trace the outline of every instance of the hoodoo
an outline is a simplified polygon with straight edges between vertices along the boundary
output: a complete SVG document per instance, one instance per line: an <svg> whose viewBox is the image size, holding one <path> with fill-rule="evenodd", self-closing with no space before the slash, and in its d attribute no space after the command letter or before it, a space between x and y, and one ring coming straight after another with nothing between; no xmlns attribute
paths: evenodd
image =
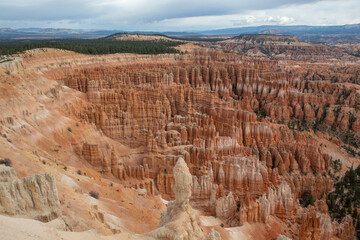
<svg viewBox="0 0 360 240"><path fill-rule="evenodd" d="M70 239L227 240L236 239L351 240L360 234L359 199L360 187L360 98L358 46L347 44L315 44L302 42L300 37L272 35L243 35L223 39L179 40L160 35L127 34L115 34L105 39L43 41L36 43L98 53L118 52L119 48L138 53L159 53L154 55L129 53L99 54L83 54L61 49L41 48L20 52L0 62L0 235L5 239L27 239L23 236L35 236L39 239Z"/></svg>

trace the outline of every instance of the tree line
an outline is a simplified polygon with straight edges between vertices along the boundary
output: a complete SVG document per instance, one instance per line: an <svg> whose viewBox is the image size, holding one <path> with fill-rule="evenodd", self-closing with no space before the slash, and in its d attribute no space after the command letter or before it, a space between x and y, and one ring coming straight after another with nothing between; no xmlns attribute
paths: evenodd
<svg viewBox="0 0 360 240"><path fill-rule="evenodd" d="M37 48L54 48L68 50L85 54L101 54L124 53L150 54L173 53L180 53L174 47L182 44L182 42L166 41L167 40L155 41L130 41L110 40L105 38L103 39L70 39L48 40L0 40L0 55L9 55L18 53Z"/></svg>

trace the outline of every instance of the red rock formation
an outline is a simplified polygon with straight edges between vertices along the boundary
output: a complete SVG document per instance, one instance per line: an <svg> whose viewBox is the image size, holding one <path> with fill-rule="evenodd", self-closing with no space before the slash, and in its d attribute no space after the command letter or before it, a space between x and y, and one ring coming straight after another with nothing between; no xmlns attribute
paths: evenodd
<svg viewBox="0 0 360 240"><path fill-rule="evenodd" d="M333 235L334 235L340 239L347 239L349 240L354 239L355 231L355 229L353 225L353 220L350 215L349 215L342 219L342 220L340 224L336 222L333 225L333 231L334 231Z"/></svg>
<svg viewBox="0 0 360 240"><path fill-rule="evenodd" d="M323 200L319 200L315 202L315 206L310 206L304 210L299 219L299 222L301 226L299 232L299 239L309 240L324 239L332 239L332 237L337 237L340 239L354 239L354 235L355 231L352 218L348 216L341 221L340 225L337 221L332 222L329 215L328 210L327 204Z"/></svg>
<svg viewBox="0 0 360 240"><path fill-rule="evenodd" d="M97 144L84 143L82 149L82 155L86 161L87 161L92 165L95 167L101 167L103 164L103 160L100 155L99 148Z"/></svg>
<svg viewBox="0 0 360 240"><path fill-rule="evenodd" d="M330 157L310 133L302 130L308 127L329 129L334 125L340 131L357 131L359 99L348 86L335 84L325 81L303 81L305 73L294 74L284 70L282 65L276 61L253 59L230 54L226 55L215 51L195 50L191 55L179 56L161 61L142 60L138 63L132 61L86 67L70 67L61 73L56 73L53 77L68 86L85 93L88 103L78 107L69 106L69 112L82 121L94 124L106 136L136 150L130 160L120 159L112 152L110 162L96 149L84 144L82 154L91 165L102 167L103 172L110 172L126 186L145 189L152 194L159 192L166 200L175 198L173 168L178 157L184 158L192 177L192 204L201 209L217 215L233 226L247 222L267 222L269 215L293 224L301 215L303 223L304 237L321 235L318 229L323 218L317 218L317 209L304 214L296 201L307 190L317 199L332 188L332 181L327 175Z"/></svg>

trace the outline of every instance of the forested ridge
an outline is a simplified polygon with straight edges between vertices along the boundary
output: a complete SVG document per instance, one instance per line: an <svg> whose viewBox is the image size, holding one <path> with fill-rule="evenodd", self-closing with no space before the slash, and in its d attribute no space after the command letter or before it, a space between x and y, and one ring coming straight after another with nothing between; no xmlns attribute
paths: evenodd
<svg viewBox="0 0 360 240"><path fill-rule="evenodd" d="M104 38L100 39L69 39L47 40L0 40L0 55L9 55L18 53L37 48L54 48L68 50L85 54L100 54L123 53L152 54L171 53L180 53L174 47L182 44L182 42L168 41L164 40L156 41L127 41L111 40Z"/></svg>

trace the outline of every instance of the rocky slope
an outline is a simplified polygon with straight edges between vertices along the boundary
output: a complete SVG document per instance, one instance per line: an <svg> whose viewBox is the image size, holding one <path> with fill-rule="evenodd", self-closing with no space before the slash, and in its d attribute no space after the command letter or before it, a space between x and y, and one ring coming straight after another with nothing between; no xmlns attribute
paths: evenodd
<svg viewBox="0 0 360 240"><path fill-rule="evenodd" d="M123 54L104 56L88 56L56 50L35 50L20 56L17 60L1 64L1 78L0 103L2 108L0 157L11 159L14 167L21 176L38 173L41 169L52 173L58 181L62 214L72 219L75 230L95 229L104 234L123 232L142 233L154 231L149 236L173 238L170 232L184 231L201 239L199 229L208 234L214 226L222 239L231 239L231 235L246 234L250 240L255 225L259 230L258 239L274 239L280 234L295 239L351 239L355 230L349 219L339 223L332 222L321 197L332 189L333 182L329 173L334 159L341 159L345 168L360 162L358 156L352 157L338 146L344 145L354 151L359 141L359 89L357 85L335 83L330 81L304 80L305 65L296 66L297 62L281 62L247 57L204 48L188 47L188 54L154 56ZM193 223L191 226L181 224L169 225L170 220L178 220L176 213L179 205ZM311 207L304 207L298 202L307 194L318 200ZM161 230L156 230L161 211L166 208L159 196L172 202L168 203L167 214L161 216ZM92 190L100 192L100 200L92 199L86 193ZM177 176L178 168L188 170L190 174ZM175 167L179 157L187 164ZM180 201L179 190L188 197ZM197 216L207 217L198 223ZM178 178L187 183L180 186ZM322 70L328 66L315 66ZM216 221L209 216L216 216Z"/></svg>

